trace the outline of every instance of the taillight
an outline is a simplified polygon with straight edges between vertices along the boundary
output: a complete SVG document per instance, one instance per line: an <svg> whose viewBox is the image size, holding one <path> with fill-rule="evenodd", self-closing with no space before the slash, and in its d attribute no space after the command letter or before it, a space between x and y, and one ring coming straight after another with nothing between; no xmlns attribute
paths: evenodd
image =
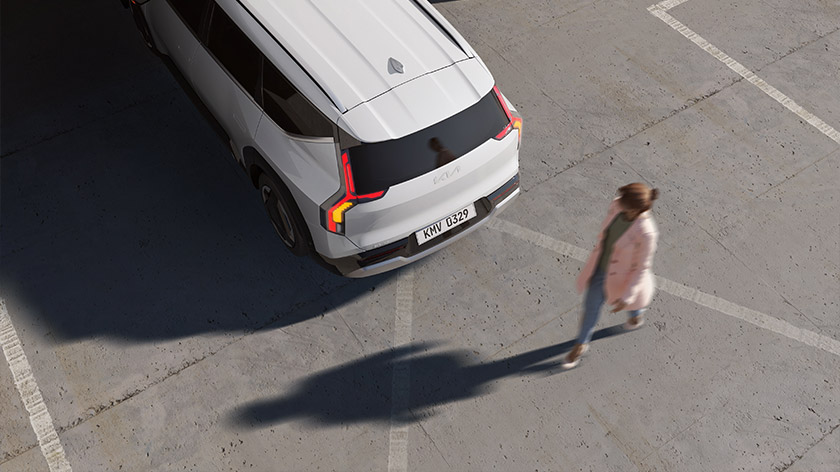
<svg viewBox="0 0 840 472"><path fill-rule="evenodd" d="M352 170L349 160L349 150L344 150L341 155L342 173L343 181L340 189L338 193L322 207L322 223L326 229L337 234L344 234L345 217L345 213L356 204L374 200L380 198L385 194L385 190L363 195L356 195L355 186L353 179Z"/></svg>
<svg viewBox="0 0 840 472"><path fill-rule="evenodd" d="M520 144L521 142L523 121L521 117L514 116L507 105L505 100L497 86L493 86L493 90L508 119L508 124L500 133L495 136L495 139L500 140L507 136L512 131L515 129L518 131L518 139Z"/></svg>

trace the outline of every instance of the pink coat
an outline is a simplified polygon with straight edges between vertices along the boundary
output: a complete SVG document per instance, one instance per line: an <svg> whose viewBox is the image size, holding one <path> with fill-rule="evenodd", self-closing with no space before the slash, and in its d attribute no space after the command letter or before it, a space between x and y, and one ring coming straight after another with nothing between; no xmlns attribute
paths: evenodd
<svg viewBox="0 0 840 472"><path fill-rule="evenodd" d="M651 268L658 237L658 229L649 211L641 214L615 243L608 267L605 282L606 301L610 304L622 299L627 305L625 310L635 310L647 307L650 303L654 292L654 281ZM596 269L601 252L605 232L607 227L621 210L617 197L610 205L607 216L603 221L596 245L590 255L577 280L577 291L583 293Z"/></svg>

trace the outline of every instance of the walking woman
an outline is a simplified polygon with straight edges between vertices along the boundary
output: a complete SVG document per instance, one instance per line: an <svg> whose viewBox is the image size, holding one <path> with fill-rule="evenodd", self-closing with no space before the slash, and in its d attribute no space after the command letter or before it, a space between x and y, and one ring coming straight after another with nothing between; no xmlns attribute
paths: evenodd
<svg viewBox="0 0 840 472"><path fill-rule="evenodd" d="M577 342L561 364L564 369L574 368L580 363L581 357L587 350L604 301L613 306L612 313L624 310L629 311L629 320L623 325L626 330L638 329L644 322L643 313L651 301L654 290L654 282L651 268L658 237L658 231L650 210L658 195L658 189L651 189L643 183L634 183L621 187L618 191L619 197L613 200L601 228L597 242L577 280L577 289L580 294L586 289L583 318Z"/></svg>

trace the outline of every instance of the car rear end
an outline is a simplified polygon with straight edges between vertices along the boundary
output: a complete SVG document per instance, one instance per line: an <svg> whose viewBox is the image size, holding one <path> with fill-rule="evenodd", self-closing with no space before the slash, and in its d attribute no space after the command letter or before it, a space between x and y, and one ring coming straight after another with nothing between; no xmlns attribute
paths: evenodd
<svg viewBox="0 0 840 472"><path fill-rule="evenodd" d="M404 265L433 253L470 233L489 217L509 204L519 194L518 158L522 122L497 87L493 87L474 104L442 121L398 139L349 146L341 151L343 185L339 192L322 204L322 225L328 231L344 235L362 250L357 254L335 259L325 258L345 275L359 277L376 274Z"/></svg>

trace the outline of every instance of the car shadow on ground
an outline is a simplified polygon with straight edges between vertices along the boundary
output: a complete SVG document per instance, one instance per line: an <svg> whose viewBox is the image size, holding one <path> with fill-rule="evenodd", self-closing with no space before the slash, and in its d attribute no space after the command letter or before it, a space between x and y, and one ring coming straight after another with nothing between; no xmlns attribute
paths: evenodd
<svg viewBox="0 0 840 472"><path fill-rule="evenodd" d="M484 363L469 363L471 352L464 350L453 350L442 352L431 352L437 345L433 343L417 343L390 350L381 351L372 355L316 373L302 380L290 391L275 398L253 402L239 407L229 414L228 421L234 428L261 428L289 421L300 421L314 427L363 422L397 422L408 423L433 414L436 406L485 395L493 391L498 381L508 377L527 375L546 376L561 372L559 356L570 350L574 344L573 340ZM395 371L408 380L408 399L393 399ZM625 332L621 324L596 331L593 335L593 341L617 335Z"/></svg>
<svg viewBox="0 0 840 472"><path fill-rule="evenodd" d="M0 292L20 329L31 327L60 341L101 336L138 341L181 338L208 332L244 332L267 326L284 326L309 319L352 300L390 278L388 274L362 280L350 280L332 274L310 259L293 257L273 231L256 190L213 129L205 110L194 107L195 96L181 78L166 71L166 66L147 51L129 13L116 3L92 16L83 1L55 5L65 11L52 17L75 19L43 26L37 8L18 0L4 7L3 115L0 184ZM101 33L105 19L109 19L107 31Z"/></svg>
<svg viewBox="0 0 840 472"><path fill-rule="evenodd" d="M392 277L388 274L356 281L334 275L309 258L294 257L275 234L256 190L202 115L171 79L165 79L168 92L140 101L134 106L20 150L2 159L0 211L0 259L0 292L21 327L32 326L60 341L101 336L138 341L181 338L207 332L244 332L270 325L280 327L312 318L352 300Z"/></svg>
<svg viewBox="0 0 840 472"><path fill-rule="evenodd" d="M172 339L208 332L253 330L274 322L281 327L347 303L391 277L387 274L363 280L353 280L334 275L311 259L294 257L276 236L254 188L187 100L170 98L113 118L114 122L73 133L3 159L2 188L1 292L11 311L16 310L59 340L103 336L137 340ZM157 118L150 126L145 120Z"/></svg>

